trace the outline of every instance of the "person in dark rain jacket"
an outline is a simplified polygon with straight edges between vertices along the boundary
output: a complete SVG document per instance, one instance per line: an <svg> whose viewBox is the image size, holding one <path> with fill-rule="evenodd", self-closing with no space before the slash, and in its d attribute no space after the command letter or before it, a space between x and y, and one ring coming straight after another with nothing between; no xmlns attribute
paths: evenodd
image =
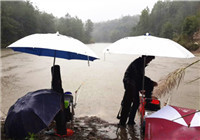
<svg viewBox="0 0 200 140"><path fill-rule="evenodd" d="M122 107L120 120L119 125L124 126L125 126L128 118L129 118L128 123L128 125L133 125L135 124L134 120L136 113L137 110L139 106L139 93L143 88L146 89L151 90L147 92L152 92L150 91L154 89L152 88L158 84L149 78L145 76L144 78L145 84L144 82L145 87L142 87L143 78L144 72L144 67L146 67L150 61L151 62L155 57L153 56L142 56L133 61L128 67L124 75L124 79L123 80L125 91L123 99L121 105L122 103ZM152 95L147 95L150 96Z"/></svg>

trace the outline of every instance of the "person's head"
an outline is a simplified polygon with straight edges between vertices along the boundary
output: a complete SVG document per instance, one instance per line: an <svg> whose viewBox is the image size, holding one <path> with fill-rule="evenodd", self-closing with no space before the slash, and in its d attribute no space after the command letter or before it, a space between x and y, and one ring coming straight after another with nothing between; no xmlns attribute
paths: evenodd
<svg viewBox="0 0 200 140"><path fill-rule="evenodd" d="M154 58L155 60L155 56L144 56L143 54L142 58L146 58L146 62L145 60L146 64L146 65L152 61Z"/></svg>

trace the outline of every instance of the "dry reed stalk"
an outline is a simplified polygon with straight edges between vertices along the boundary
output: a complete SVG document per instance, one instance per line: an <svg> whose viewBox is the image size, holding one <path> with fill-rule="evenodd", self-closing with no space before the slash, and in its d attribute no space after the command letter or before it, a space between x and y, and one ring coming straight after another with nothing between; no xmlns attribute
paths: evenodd
<svg viewBox="0 0 200 140"><path fill-rule="evenodd" d="M199 62L200 60L198 60L190 64L185 67L179 68L174 71L170 73L164 78L158 81L158 86L154 88L153 95L154 96L159 98L159 97L163 96L170 91L176 87L178 88L179 84L180 84L181 80L183 80L185 74L185 70L191 66Z"/></svg>
<svg viewBox="0 0 200 140"><path fill-rule="evenodd" d="M187 84L189 84L196 81L200 79L200 77L199 77L195 79L186 83Z"/></svg>

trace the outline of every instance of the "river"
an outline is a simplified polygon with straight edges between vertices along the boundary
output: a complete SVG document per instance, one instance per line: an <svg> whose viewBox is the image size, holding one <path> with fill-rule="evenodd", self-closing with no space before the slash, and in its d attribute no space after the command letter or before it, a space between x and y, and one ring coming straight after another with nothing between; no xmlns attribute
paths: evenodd
<svg viewBox="0 0 200 140"><path fill-rule="evenodd" d="M75 89L76 91L81 84L81 87L77 94L77 105L75 109L75 117L92 116L96 116L111 123L118 123L116 116L120 108L120 105L124 92L122 80L127 66L135 59L140 56L132 55L128 55L106 54L105 57L102 50L110 44L108 43L98 43L88 45L101 59L90 62L90 67L87 61L77 60L56 59L56 64L60 65L61 69L62 83L64 91L71 91L74 95ZM2 49L1 52L1 115L5 117L11 105L15 103L18 98L24 95L28 92L51 87L51 67L53 63L53 58L50 57L38 56L23 53L15 52L9 49ZM169 95L171 95L169 104L177 106L195 109L200 109L200 80L188 84L186 83L199 77L200 77L200 64L196 64L186 69L184 80L183 80L178 88L171 91ZM199 59L199 56L191 59L182 59L172 58L156 57L156 59L152 61L146 69L146 75L150 77L155 81L157 81L176 69L187 65ZM137 115L136 119L136 123L139 123L139 119ZM160 100L165 100L166 96Z"/></svg>

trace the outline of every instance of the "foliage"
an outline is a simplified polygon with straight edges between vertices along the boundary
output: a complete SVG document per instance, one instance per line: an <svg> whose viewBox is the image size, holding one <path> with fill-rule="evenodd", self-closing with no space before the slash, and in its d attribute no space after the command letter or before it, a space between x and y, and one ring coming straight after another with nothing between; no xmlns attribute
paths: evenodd
<svg viewBox="0 0 200 140"><path fill-rule="evenodd" d="M41 12L37 11L39 16L37 16L37 21L38 23L37 28L38 26L38 32L45 33L49 33L47 32L51 33L55 33L56 32L55 23L55 19L53 15L48 14L44 12L40 13Z"/></svg>
<svg viewBox="0 0 200 140"><path fill-rule="evenodd" d="M31 34L37 31L37 26L36 13L32 5L28 2L16 2L4 1L2 2L1 3L1 21L2 19L1 25L2 31L1 29L2 42L2 46L5 46L18 39L29 34Z"/></svg>
<svg viewBox="0 0 200 140"><path fill-rule="evenodd" d="M139 16L137 15L135 16L126 16L119 19L112 20L105 22L95 23L94 25L94 29L92 33L92 37L95 42L113 42L119 39L130 35L132 27L137 25L137 24L139 20Z"/></svg>
<svg viewBox="0 0 200 140"><path fill-rule="evenodd" d="M85 31L84 42L92 43L93 42L92 39L91 33L92 33L94 26L93 22L91 20L87 20L85 26Z"/></svg>
<svg viewBox="0 0 200 140"><path fill-rule="evenodd" d="M25 140L35 140L36 135L34 133L30 133L29 131L27 138L26 136Z"/></svg>
<svg viewBox="0 0 200 140"><path fill-rule="evenodd" d="M86 43L90 43L88 42L91 41L91 33L93 29L92 27L91 27L93 23L90 21L90 23L86 23L85 27L84 28L84 23L80 19L76 17L72 17L68 14L64 17L58 19L51 14L48 14L44 12L40 12L37 8L33 7L32 3L28 1L1 1L1 47L5 47L17 40L28 35L36 33L56 33L56 31L58 31L62 34L70 36L80 40Z"/></svg>
<svg viewBox="0 0 200 140"><path fill-rule="evenodd" d="M173 39L173 33L172 35L173 31L173 26L170 22L166 22L162 27L161 32L161 36L165 37L166 38Z"/></svg>
<svg viewBox="0 0 200 140"><path fill-rule="evenodd" d="M149 8L148 7L142 11L141 14L139 22L137 25L138 26L133 27L133 31L134 30L136 34L140 34L141 36L140 32L142 31L146 31L142 34L149 32L149 23L150 25L149 21L150 23L149 18Z"/></svg>
<svg viewBox="0 0 200 140"><path fill-rule="evenodd" d="M72 17L68 14L65 15L65 17L57 18L50 14L44 12L40 12L37 7L33 7L31 2L27 1L1 1L1 47L5 47L17 40L25 36L35 33L54 33L58 31L62 34L76 38L85 43L102 42L113 42L124 37L130 36L140 35L144 34L148 32L153 35L167 38L172 39L176 41L184 46L190 50L194 50L198 48L200 44L195 44L192 37L195 32L200 29L200 1L174 1L167 0L163 1L158 1L154 6L151 12L148 7L143 10L140 15L130 16L125 16L119 19L112 20L104 22L94 23L88 19L85 24L77 17Z"/></svg>
<svg viewBox="0 0 200 140"><path fill-rule="evenodd" d="M176 39L175 37L175 41L176 41L183 46L185 46L185 48L191 51L194 51L198 49L199 47L199 45L194 43L191 39L192 38L187 35L182 33L183 34L180 34Z"/></svg>
<svg viewBox="0 0 200 140"><path fill-rule="evenodd" d="M144 34L148 32L153 35L167 38L175 40L190 50L194 50L198 48L199 46L194 44L192 38L193 34L199 29L200 29L200 2L198 1L172 1L167 0L163 1L158 1L154 6L150 14L148 8L144 9L141 13L139 23L134 27L132 29L131 35L139 35Z"/></svg>
<svg viewBox="0 0 200 140"><path fill-rule="evenodd" d="M185 34L189 36L193 35L196 30L198 29L200 21L198 24L198 21L197 16L188 16L190 17L186 17L183 23L183 29L182 27L183 34Z"/></svg>
<svg viewBox="0 0 200 140"><path fill-rule="evenodd" d="M83 41L83 36L84 32L83 25L82 19L81 21L78 17L72 17L68 14L66 14L65 17L63 17L59 19L57 19L56 27L58 32L64 35L70 36L72 37L80 40Z"/></svg>

